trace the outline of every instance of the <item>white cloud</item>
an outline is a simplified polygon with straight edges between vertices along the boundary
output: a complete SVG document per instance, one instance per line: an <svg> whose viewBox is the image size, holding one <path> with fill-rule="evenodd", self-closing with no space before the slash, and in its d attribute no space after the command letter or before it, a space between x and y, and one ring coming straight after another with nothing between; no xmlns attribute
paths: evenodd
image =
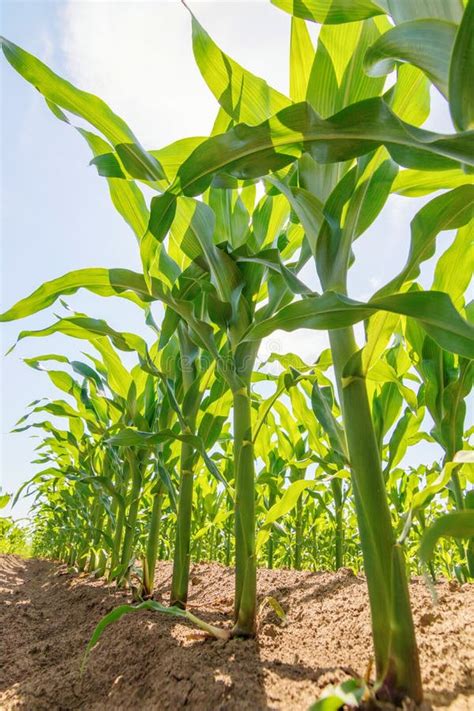
<svg viewBox="0 0 474 711"><path fill-rule="evenodd" d="M210 131L219 106L204 83L193 58L190 15L178 0L170 2L79 2L68 0L60 10L62 45L70 78L82 88L98 94L129 123L142 142L148 147L158 147L187 135L207 135ZM287 48L289 44L289 17L267 3L254 2L245 3L245 10L240 2L189 2L190 7L221 48L251 71L264 76L271 84L282 91L287 91Z"/></svg>

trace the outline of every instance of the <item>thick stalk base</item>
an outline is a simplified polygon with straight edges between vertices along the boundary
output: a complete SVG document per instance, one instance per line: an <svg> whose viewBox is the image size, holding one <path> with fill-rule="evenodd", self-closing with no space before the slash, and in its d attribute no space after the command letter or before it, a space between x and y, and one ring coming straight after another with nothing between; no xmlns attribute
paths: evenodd
<svg viewBox="0 0 474 711"><path fill-rule="evenodd" d="M235 529L236 551L235 586L235 633L241 636L253 636L255 632L256 598L255 518L255 477L252 435L251 404L248 387L234 393L234 457L236 494L235 503Z"/></svg>

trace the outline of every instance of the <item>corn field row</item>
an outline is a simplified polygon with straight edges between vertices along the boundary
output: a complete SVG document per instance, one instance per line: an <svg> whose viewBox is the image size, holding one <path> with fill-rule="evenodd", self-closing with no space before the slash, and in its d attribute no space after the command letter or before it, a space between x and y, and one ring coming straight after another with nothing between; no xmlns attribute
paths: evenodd
<svg viewBox="0 0 474 711"><path fill-rule="evenodd" d="M22 330L17 339L40 338L47 350L48 336L59 333L80 343L81 361L54 352L24 359L57 387L57 398L32 402L13 431L39 433L35 473L16 494L31 496L34 552L131 588L135 601L152 601L157 560L173 560L171 607L186 609L191 561L216 561L235 568L234 636L254 636L257 604L257 566L318 570L347 566L365 573L369 593L378 696L398 703L406 696L422 700L421 678L406 576L455 577L462 582L474 579L474 469L467 401L472 385L474 335L468 298L473 262L474 2L373 1L271 0L291 17L289 97L279 93L224 53L192 15L192 43L198 69L220 106L210 137L188 137L156 150L145 150L128 125L99 98L74 87L25 50L3 38L2 50L10 65L42 95L55 118L68 123L91 148L91 162L107 183L113 205L134 232L143 271L97 267L73 271L45 284L4 312L1 321L23 319L84 288L97 296L127 299L142 311L147 337L114 329L102 319L68 310L41 330ZM355 260L354 243L379 219L393 194L425 200L399 244L407 260L402 270L365 302L347 294L348 273ZM279 330L292 332L302 328L327 332L330 346L307 364L298 352L258 357L262 340ZM456 132L449 135L424 130L433 87L445 97ZM423 442L436 443L443 456L414 468L404 465L404 457ZM436 257L432 287L424 290L419 281L422 264ZM310 22L319 24L316 46L307 27Z"/></svg>

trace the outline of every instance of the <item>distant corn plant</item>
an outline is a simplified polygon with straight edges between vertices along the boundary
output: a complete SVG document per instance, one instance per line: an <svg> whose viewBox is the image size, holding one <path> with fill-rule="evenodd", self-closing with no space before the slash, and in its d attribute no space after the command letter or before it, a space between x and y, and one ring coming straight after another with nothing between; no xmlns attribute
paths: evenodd
<svg viewBox="0 0 474 711"><path fill-rule="evenodd" d="M82 385L50 371L51 380L76 400L76 410L62 401L32 408L70 418L70 431L62 432L48 422L35 423L51 434L43 440L45 471L35 475L38 545L62 559L124 582L140 577L139 597L151 597L157 556L174 556L171 603L186 606L192 542L200 553L235 564L234 635L255 634L257 559L280 564L340 567L349 560L357 567L360 550L369 593L379 697L422 700L421 678L407 583L405 549L411 536L419 536L421 561L432 566L435 544L441 536L472 537L472 467L464 430L465 400L472 384L473 335L463 296L469 282L469 261L459 264L457 280L449 276L472 235L474 140L474 99L470 81L474 3L358 1L274 0L274 5L291 14L290 97L282 95L221 51L193 16L193 48L199 70L221 106L210 138L186 138L159 150L145 151L127 124L96 97L76 89L22 49L4 39L1 46L9 63L42 93L55 116L70 124L69 114L78 115L99 132L76 128L90 146L98 173L107 180L113 204L135 233L144 270L82 269L48 282L2 315L3 321L25 317L82 288L100 295L131 299L149 315L150 303L160 301L166 310L153 347L135 335L116 332L104 322L76 314L38 332L23 332L20 337L60 332L90 341L102 356L90 366L70 364L84 378ZM354 260L353 245L375 221L392 193L413 197L438 193L413 217L405 267L367 301L356 301L347 295L347 277ZM301 328L329 331L330 351L313 364L280 360L281 374L275 378L255 368L261 340L278 329L291 331ZM420 435L436 440L444 450L442 472L432 467L408 476L396 467ZM430 83L447 98L456 133L441 135L419 128L428 116ZM438 261L432 290L424 290L416 283L422 263L435 255L438 233L457 228L456 240ZM472 539L453 554L459 576L472 577ZM136 352L140 364L129 374L114 348ZM320 284L306 285L302 269L313 259ZM267 379L275 387L272 396L258 396L257 383ZM425 513L430 502L438 502L440 517L427 522ZM419 433L427 410L435 423L431 434ZM315 48L305 21L321 24ZM358 345L352 328L364 321L365 341ZM147 206L140 184L158 193ZM137 552L142 558L141 570L132 569ZM60 525L70 513L67 536ZM448 489L451 501L438 498ZM421 383L416 393L408 383Z"/></svg>
<svg viewBox="0 0 474 711"><path fill-rule="evenodd" d="M9 554L16 554L26 556L30 554L31 546L28 528L22 525L23 522L16 521L10 516L6 516L0 515L0 553ZM7 494L2 494L0 489L0 510L4 509L10 502L11 495Z"/></svg>

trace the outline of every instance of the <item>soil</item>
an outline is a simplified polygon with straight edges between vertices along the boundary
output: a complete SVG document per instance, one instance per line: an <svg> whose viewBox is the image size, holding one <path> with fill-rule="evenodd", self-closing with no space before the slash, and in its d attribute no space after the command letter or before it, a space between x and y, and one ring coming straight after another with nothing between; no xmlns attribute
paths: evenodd
<svg viewBox="0 0 474 711"><path fill-rule="evenodd" d="M371 655L370 626L365 580L347 569L318 573L279 570L258 570L259 597L274 596L287 612L287 625L283 627L268 605L260 614L257 640L234 639L227 642L203 638L184 620L146 611L134 613L109 626L91 654L85 673L80 676L80 665L86 645L97 622L109 611L127 600L128 594L90 576L68 573L64 565L45 560L25 559L0 555L0 709L44 709L139 710L187 708L198 711L255 711L274 709L306 711L326 685L365 674ZM474 710L474 586L443 582L437 584L438 603L434 605L424 581L418 578L410 583L426 699L423 709ZM204 619L218 625L228 625L232 612L233 570L213 563L193 565L189 608ZM171 563L160 563L157 574L157 600L168 601L171 578Z"/></svg>

